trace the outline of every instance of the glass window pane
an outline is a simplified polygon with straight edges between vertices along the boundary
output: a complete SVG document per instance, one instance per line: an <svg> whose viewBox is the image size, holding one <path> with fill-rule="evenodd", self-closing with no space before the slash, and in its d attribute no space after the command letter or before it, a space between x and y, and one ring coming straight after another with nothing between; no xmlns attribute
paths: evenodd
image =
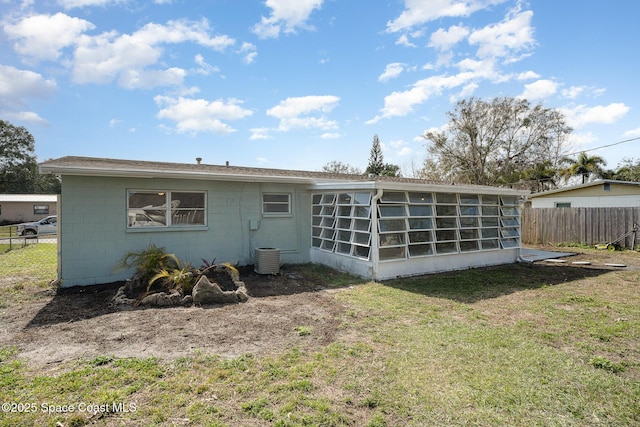
<svg viewBox="0 0 640 427"><path fill-rule="evenodd" d="M356 217L365 218L369 218L370 216L370 207L368 206L355 206L353 209L353 216Z"/></svg>
<svg viewBox="0 0 640 427"><path fill-rule="evenodd" d="M404 192L389 192L385 191L382 196L380 200L381 202L386 203L401 203L406 202L406 196Z"/></svg>
<svg viewBox="0 0 640 427"><path fill-rule="evenodd" d="M413 192L409 192L409 201L412 203L420 204L421 203L432 203L433 201L432 193Z"/></svg>
<svg viewBox="0 0 640 427"><path fill-rule="evenodd" d="M290 208L289 204L264 203L263 208L263 212L266 213L288 213L290 212Z"/></svg>
<svg viewBox="0 0 640 427"><path fill-rule="evenodd" d="M350 216L351 212L351 206L338 206L338 211L337 215L339 216L346 217Z"/></svg>
<svg viewBox="0 0 640 427"><path fill-rule="evenodd" d="M481 229L481 234L482 238L497 238L498 236L498 229L496 228L485 228Z"/></svg>
<svg viewBox="0 0 640 427"><path fill-rule="evenodd" d="M356 219L354 221L354 230L361 231L369 231L370 229L370 220Z"/></svg>
<svg viewBox="0 0 640 427"><path fill-rule="evenodd" d="M409 205L409 215L412 216L431 216L433 215L432 206L428 205Z"/></svg>
<svg viewBox="0 0 640 427"><path fill-rule="evenodd" d="M457 253L458 251L456 242L448 242L446 243L436 243L436 253L438 254Z"/></svg>
<svg viewBox="0 0 640 427"><path fill-rule="evenodd" d="M460 211L460 215L465 216L474 216L479 214L479 211L477 206L461 206L459 207Z"/></svg>
<svg viewBox="0 0 640 427"><path fill-rule="evenodd" d="M398 217L405 216L405 205L379 205L378 208L380 217Z"/></svg>
<svg viewBox="0 0 640 427"><path fill-rule="evenodd" d="M437 216L456 216L457 214L457 207L454 205L436 205L436 212Z"/></svg>
<svg viewBox="0 0 640 427"><path fill-rule="evenodd" d="M338 204L342 205L347 204L351 204L352 196L351 194L345 193L341 193L338 197Z"/></svg>
<svg viewBox="0 0 640 427"><path fill-rule="evenodd" d="M371 197L371 193L355 193L355 199L354 204L363 205L369 205L370 203Z"/></svg>
<svg viewBox="0 0 640 427"><path fill-rule="evenodd" d="M379 222L379 232L396 231L402 231L406 229L405 219L397 219L387 220L381 219Z"/></svg>
<svg viewBox="0 0 640 427"><path fill-rule="evenodd" d="M388 234L381 234L379 237L379 243L381 247L386 246L392 246L401 245L405 244L405 233L390 233Z"/></svg>
<svg viewBox="0 0 640 427"><path fill-rule="evenodd" d="M520 203L518 203L518 198L515 196L503 196L501 197L502 201L502 204L505 205L516 206Z"/></svg>
<svg viewBox="0 0 640 427"><path fill-rule="evenodd" d="M498 214L498 207L496 206L482 206L482 215L485 216L497 216Z"/></svg>
<svg viewBox="0 0 640 427"><path fill-rule="evenodd" d="M410 257L422 256L433 255L433 250L432 245L428 244L423 244L425 245L413 245L409 246L409 253Z"/></svg>
<svg viewBox="0 0 640 427"><path fill-rule="evenodd" d="M436 240L439 241L446 241L457 240L457 235L456 230L436 230Z"/></svg>
<svg viewBox="0 0 640 427"><path fill-rule="evenodd" d="M351 233L350 231L340 230L337 233L337 240L344 242L350 242L351 238Z"/></svg>
<svg viewBox="0 0 640 427"><path fill-rule="evenodd" d="M289 195L287 194L263 194L263 203L289 203Z"/></svg>
<svg viewBox="0 0 640 427"><path fill-rule="evenodd" d="M502 239L501 242L503 248L515 248L519 246L519 244L518 239L514 238L510 239Z"/></svg>
<svg viewBox="0 0 640 427"><path fill-rule="evenodd" d="M322 230L321 228L317 227L312 227L312 236L315 237L320 237Z"/></svg>
<svg viewBox="0 0 640 427"><path fill-rule="evenodd" d="M321 203L324 204L333 204L335 200L336 195L334 194L323 194Z"/></svg>
<svg viewBox="0 0 640 427"><path fill-rule="evenodd" d="M347 243L338 243L336 247L336 252L339 253L349 255L351 252L351 245Z"/></svg>
<svg viewBox="0 0 640 427"><path fill-rule="evenodd" d="M312 241L312 246L318 248L321 246L322 240L318 238L313 238Z"/></svg>
<svg viewBox="0 0 640 427"><path fill-rule="evenodd" d="M334 247L334 242L330 240L323 240L321 246L321 248L325 250L332 251Z"/></svg>
<svg viewBox="0 0 640 427"><path fill-rule="evenodd" d="M479 250L479 242L477 241L461 241L460 244L460 251L462 252L475 251Z"/></svg>
<svg viewBox="0 0 640 427"><path fill-rule="evenodd" d="M431 242L432 240L432 235L431 231L416 231L414 232L409 232L408 234L410 243L416 243Z"/></svg>
<svg viewBox="0 0 640 427"><path fill-rule="evenodd" d="M370 234L366 233L353 232L353 243L356 243L360 245L366 245L368 246L370 242Z"/></svg>
<svg viewBox="0 0 640 427"><path fill-rule="evenodd" d="M471 205L475 205L479 203L478 196L479 195L460 194L460 204Z"/></svg>
<svg viewBox="0 0 640 427"><path fill-rule="evenodd" d="M482 240L481 243L482 249L498 249L499 245L499 241L496 239L493 239L489 240Z"/></svg>
<svg viewBox="0 0 640 427"><path fill-rule="evenodd" d="M436 226L438 229L445 228L457 228L457 219L455 218L436 218Z"/></svg>
<svg viewBox="0 0 640 427"><path fill-rule="evenodd" d="M492 218L482 218L482 226L485 227L497 227L498 225L498 218L496 217Z"/></svg>
<svg viewBox="0 0 640 427"><path fill-rule="evenodd" d="M409 224L409 228L413 230L418 229L431 229L433 228L432 219L428 218L411 218L408 220Z"/></svg>
<svg viewBox="0 0 640 427"><path fill-rule="evenodd" d="M503 237L518 237L519 235L518 229L516 228L505 228L500 230Z"/></svg>
<svg viewBox="0 0 640 427"><path fill-rule="evenodd" d="M338 221L338 228L343 229L351 229L351 225L352 219L350 218L340 218Z"/></svg>
<svg viewBox="0 0 640 427"><path fill-rule="evenodd" d="M315 226L319 226L322 220L323 219L317 216L313 216L312 219L312 225Z"/></svg>
<svg viewBox="0 0 640 427"><path fill-rule="evenodd" d="M458 232L460 232L460 239L462 240L477 239L479 238L478 231L477 229L462 229Z"/></svg>
<svg viewBox="0 0 640 427"><path fill-rule="evenodd" d="M517 218L513 217L511 218L502 218L502 224L503 226L507 226L514 227L519 225L519 222Z"/></svg>
<svg viewBox="0 0 640 427"><path fill-rule="evenodd" d="M478 227L478 225L479 219L475 217L463 217L459 218L460 223L460 227L464 228L477 227Z"/></svg>
<svg viewBox="0 0 640 427"><path fill-rule="evenodd" d="M320 194L313 194L312 199L312 204L320 204L322 197L322 195Z"/></svg>
<svg viewBox="0 0 640 427"><path fill-rule="evenodd" d="M353 256L355 256L361 258L368 259L369 257L370 248L369 247L361 246L354 246L353 249Z"/></svg>
<svg viewBox="0 0 640 427"><path fill-rule="evenodd" d="M519 212L517 207L502 207L502 215L505 216L519 216Z"/></svg>
<svg viewBox="0 0 640 427"><path fill-rule="evenodd" d="M128 227L167 226L167 200L168 194L165 192L128 192Z"/></svg>
<svg viewBox="0 0 640 427"><path fill-rule="evenodd" d="M437 203L457 204L457 198L456 194L446 193L436 193L436 199Z"/></svg>
<svg viewBox="0 0 640 427"><path fill-rule="evenodd" d="M324 216L332 216L334 215L335 207L333 206L323 206L322 208L321 215Z"/></svg>
<svg viewBox="0 0 640 427"><path fill-rule="evenodd" d="M333 240L334 234L335 234L334 230L330 229L326 228L328 229L322 229L321 236L321 237L325 239L329 239Z"/></svg>
<svg viewBox="0 0 640 427"><path fill-rule="evenodd" d="M482 195L482 204L489 205L497 205L498 203L498 196L496 195Z"/></svg>

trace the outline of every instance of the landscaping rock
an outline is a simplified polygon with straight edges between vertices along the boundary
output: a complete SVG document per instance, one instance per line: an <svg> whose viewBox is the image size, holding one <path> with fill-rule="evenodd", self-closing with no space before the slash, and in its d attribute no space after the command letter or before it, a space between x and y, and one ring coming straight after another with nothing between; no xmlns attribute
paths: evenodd
<svg viewBox="0 0 640 427"><path fill-rule="evenodd" d="M215 283L211 283L206 276L202 276L195 285L192 292L193 302L198 305L209 304L218 304L244 302L248 299L244 285L241 281L236 283L241 285L234 291L224 291Z"/></svg>

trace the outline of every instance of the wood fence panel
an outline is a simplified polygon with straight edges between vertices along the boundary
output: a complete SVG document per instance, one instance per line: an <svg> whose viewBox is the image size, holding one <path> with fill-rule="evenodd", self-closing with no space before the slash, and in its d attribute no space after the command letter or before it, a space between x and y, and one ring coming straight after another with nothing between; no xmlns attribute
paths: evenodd
<svg viewBox="0 0 640 427"><path fill-rule="evenodd" d="M576 243L590 245L602 244L615 241L631 231L634 225L640 223L640 207L623 208L524 208L522 212L522 243L527 244L559 244ZM634 240L637 235L631 234L619 242L622 246L629 247L633 244L639 245L640 241Z"/></svg>

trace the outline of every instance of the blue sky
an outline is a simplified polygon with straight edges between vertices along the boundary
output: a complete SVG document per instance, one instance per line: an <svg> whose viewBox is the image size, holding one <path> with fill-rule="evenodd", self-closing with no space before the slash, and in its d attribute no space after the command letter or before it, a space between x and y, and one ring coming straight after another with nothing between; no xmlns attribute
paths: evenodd
<svg viewBox="0 0 640 427"><path fill-rule="evenodd" d="M574 131L569 152L577 152L640 137L640 58L638 54L640 3L635 0L596 1L592 0L533 1L501 0L221 0L201 2L182 0L0 0L0 118L27 128L35 137L38 160L71 155L188 162L202 156L204 163L315 170L334 160L365 169L374 134L380 137L386 162L400 165L405 176L421 164L426 154L423 131L444 126L457 101L464 98L520 97L563 111ZM613 169L623 157L640 159L640 139L588 152L604 157Z"/></svg>

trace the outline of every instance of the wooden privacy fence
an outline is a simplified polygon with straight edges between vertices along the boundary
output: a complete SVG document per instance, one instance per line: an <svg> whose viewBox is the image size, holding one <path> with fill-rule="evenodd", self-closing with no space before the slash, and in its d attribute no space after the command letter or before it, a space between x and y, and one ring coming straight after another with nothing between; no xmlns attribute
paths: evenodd
<svg viewBox="0 0 640 427"><path fill-rule="evenodd" d="M629 207L625 208L523 208L522 213L522 244L550 244L577 243L590 245L603 244L611 242L630 232L635 224L640 224L640 207ZM621 246L630 248L633 242L634 232L619 242ZM636 247L640 246L640 242L636 239L635 243ZM640 237L640 231L637 232L636 237Z"/></svg>

